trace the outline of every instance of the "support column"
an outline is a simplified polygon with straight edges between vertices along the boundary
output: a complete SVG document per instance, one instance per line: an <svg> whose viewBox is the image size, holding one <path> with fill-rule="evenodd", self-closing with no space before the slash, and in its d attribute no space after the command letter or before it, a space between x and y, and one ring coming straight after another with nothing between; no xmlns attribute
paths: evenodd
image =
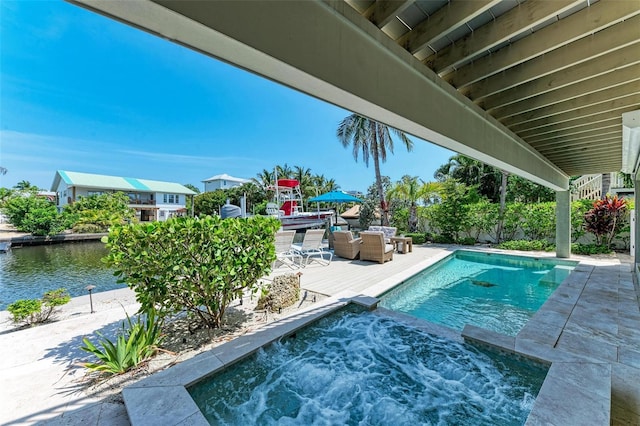
<svg viewBox="0 0 640 426"><path fill-rule="evenodd" d="M634 242L633 240L634 249L632 253L634 257L634 262L636 266L640 263L640 205L637 203L640 199L639 195L640 181L640 172L634 176L634 190L635 208L634 210L635 224L633 232L634 232Z"/></svg>
<svg viewBox="0 0 640 426"><path fill-rule="evenodd" d="M570 191L556 191L556 256L559 258L569 258L571 254L571 212Z"/></svg>

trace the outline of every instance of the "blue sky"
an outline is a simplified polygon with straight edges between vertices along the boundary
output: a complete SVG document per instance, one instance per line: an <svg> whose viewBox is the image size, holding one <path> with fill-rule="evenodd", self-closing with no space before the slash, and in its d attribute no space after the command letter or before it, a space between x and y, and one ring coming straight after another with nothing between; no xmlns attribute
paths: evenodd
<svg viewBox="0 0 640 426"><path fill-rule="evenodd" d="M342 147L335 135L338 124L349 112L185 48L62 1L2 1L0 5L0 162L9 172L0 178L0 186L11 187L23 179L48 190L57 169L195 184L202 189L202 180L220 173L249 178L278 164L306 167L317 173L336 180L343 190L365 190L374 180L373 165L354 161L351 150ZM415 138L414 149L410 154L400 145L381 168L394 181L407 174L430 181L437 167L447 161L452 152Z"/></svg>

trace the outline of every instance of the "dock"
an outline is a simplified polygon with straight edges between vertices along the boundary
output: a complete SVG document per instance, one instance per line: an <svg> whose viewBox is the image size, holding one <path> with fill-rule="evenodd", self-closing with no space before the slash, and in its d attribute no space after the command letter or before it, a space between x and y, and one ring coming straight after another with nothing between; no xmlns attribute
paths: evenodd
<svg viewBox="0 0 640 426"><path fill-rule="evenodd" d="M104 236L108 235L108 233L88 233L84 234L60 234L49 236L40 236L24 235L9 237L0 237L0 252L7 250L2 250L2 246L11 247L16 247L42 245L54 244L72 242L99 241Z"/></svg>

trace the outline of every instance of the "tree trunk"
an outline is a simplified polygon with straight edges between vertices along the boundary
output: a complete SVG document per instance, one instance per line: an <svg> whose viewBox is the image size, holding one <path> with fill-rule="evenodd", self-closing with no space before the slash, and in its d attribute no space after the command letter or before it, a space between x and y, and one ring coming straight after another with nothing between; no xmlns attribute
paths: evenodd
<svg viewBox="0 0 640 426"><path fill-rule="evenodd" d="M412 232L416 232L417 230L417 221L418 223L417 214L417 207L415 202L412 202L410 207L409 226L409 231Z"/></svg>
<svg viewBox="0 0 640 426"><path fill-rule="evenodd" d="M375 152L373 157L376 182L376 184L380 201L381 215L381 222L382 226L389 226L388 208L385 197L380 170L379 157L377 149L377 140L374 143L375 148Z"/></svg>
<svg viewBox="0 0 640 426"><path fill-rule="evenodd" d="M508 179L508 172L502 170L502 177L500 191L500 204L499 215L498 228L496 234L497 243L501 243L504 221L504 216L506 208L506 195Z"/></svg>

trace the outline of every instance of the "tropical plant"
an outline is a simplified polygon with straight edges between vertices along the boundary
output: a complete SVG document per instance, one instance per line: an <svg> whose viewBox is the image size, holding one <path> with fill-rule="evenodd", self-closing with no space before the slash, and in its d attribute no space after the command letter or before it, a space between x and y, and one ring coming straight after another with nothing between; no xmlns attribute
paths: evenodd
<svg viewBox="0 0 640 426"><path fill-rule="evenodd" d="M199 194L194 197L194 214L197 216L218 215L220 207L225 204L228 196L226 191L222 189L216 189L216 190Z"/></svg>
<svg viewBox="0 0 640 426"><path fill-rule="evenodd" d="M495 235L494 232L499 219L499 206L486 199L481 199L480 201L469 205L468 220L467 219L468 228L464 230L469 238L473 238L477 242L482 234Z"/></svg>
<svg viewBox="0 0 640 426"><path fill-rule="evenodd" d="M39 189L38 187L25 180L22 180L15 185L14 188L19 191L38 191Z"/></svg>
<svg viewBox="0 0 640 426"><path fill-rule="evenodd" d="M450 178L452 178L468 186L476 186L478 193L494 202L498 202L500 198L501 171L482 162L460 154L451 157L446 164L442 165L434 172L434 176L438 181L442 182Z"/></svg>
<svg viewBox="0 0 640 426"><path fill-rule="evenodd" d="M585 244L573 243L571 246L571 250L572 254L581 255L606 254L612 253L611 249L605 245L589 244Z"/></svg>
<svg viewBox="0 0 640 426"><path fill-rule="evenodd" d="M129 207L129 196L121 192L117 192L81 197L73 203L65 206L63 214L67 217L69 222L73 223L73 228L75 232L105 232L113 225L130 222L135 219L135 211Z"/></svg>
<svg viewBox="0 0 640 426"><path fill-rule="evenodd" d="M571 238L574 243L586 233L584 225L584 217L587 211L593 207L593 201L588 199L581 199L571 203Z"/></svg>
<svg viewBox="0 0 640 426"><path fill-rule="evenodd" d="M413 176L404 175L402 179L394 184L388 192L389 198L399 198L409 204L408 225L409 232L416 232L418 224L417 205L418 201L427 199L430 200L439 194L441 184L433 182L428 183L420 180L417 176Z"/></svg>
<svg viewBox="0 0 640 426"><path fill-rule="evenodd" d="M424 244L427 240L427 234L425 233L420 233L416 232L414 233L407 233L406 232L405 237L411 237L412 239L412 243L415 244Z"/></svg>
<svg viewBox="0 0 640 426"><path fill-rule="evenodd" d="M373 158L378 195L382 212L382 225L389 225L388 206L385 197L380 169L380 162L385 162L387 157L387 151L393 154L394 146L393 144L392 133L399 138L408 151L412 151L413 143L405 133L399 130L391 128L387 126L354 113L342 120L337 129L337 136L344 147L352 146L354 159L358 161L359 155L362 155L362 159L368 168L369 158Z"/></svg>
<svg viewBox="0 0 640 426"><path fill-rule="evenodd" d="M281 223L275 218L257 216L245 219L221 219L217 217L206 216L202 218L173 218L164 222L118 226L113 227L105 241L110 252L106 259L107 263L114 267L120 282L125 282L135 291L142 310L146 312L155 308L161 317L185 311L197 317L208 327L220 327L226 309L231 301L247 293L254 293L258 290L257 280L268 273L275 258L274 236Z"/></svg>
<svg viewBox="0 0 640 426"><path fill-rule="evenodd" d="M610 248L614 237L620 230L624 224L624 219L627 206L626 200L616 197L606 196L606 197L593 203L593 208L586 213L584 217L585 223L585 230L594 234L596 239L596 245L603 245Z"/></svg>
<svg viewBox="0 0 640 426"><path fill-rule="evenodd" d="M507 188L507 201L514 202L528 203L547 202L551 202L555 201L555 191L516 175L510 175L509 178Z"/></svg>
<svg viewBox="0 0 640 426"><path fill-rule="evenodd" d="M59 233L66 228L66 222L58 213L55 205L45 198L37 196L35 191L28 192L13 192L3 203L2 211L18 231L30 233L34 235L51 235Z"/></svg>
<svg viewBox="0 0 640 426"><path fill-rule="evenodd" d="M41 299L21 299L9 305L6 309L12 314L12 319L15 323L19 323L23 322L28 325L33 325L49 321L56 312L58 307L64 305L72 299L64 287L59 289L46 292Z"/></svg>
<svg viewBox="0 0 640 426"><path fill-rule="evenodd" d="M497 248L508 250L529 251L551 251L554 249L554 245L545 240L512 240L508 241L505 241L499 244Z"/></svg>
<svg viewBox="0 0 640 426"><path fill-rule="evenodd" d="M87 338L83 338L84 345L81 349L94 355L98 358L98 362L83 364L86 368L103 373L112 374L121 374L147 360L156 354L163 339L161 332L162 321L158 320L153 310L146 315L146 320L142 321L139 315L134 323L127 314L128 329L123 323L114 343L101 333L97 332L101 349L96 346Z"/></svg>
<svg viewBox="0 0 640 426"><path fill-rule="evenodd" d="M441 234L444 239L448 241L460 241L461 233L470 228L469 221L469 215L470 205L479 201L479 196L474 187L470 187L458 182L453 179L448 179L442 183L442 188L441 192L442 200L440 204L433 205L429 210L429 214L430 226Z"/></svg>
<svg viewBox="0 0 640 426"><path fill-rule="evenodd" d="M522 230L527 238L531 240L540 240L553 238L555 234L555 203L551 202L539 203L526 204L523 210L522 221L520 224Z"/></svg>

